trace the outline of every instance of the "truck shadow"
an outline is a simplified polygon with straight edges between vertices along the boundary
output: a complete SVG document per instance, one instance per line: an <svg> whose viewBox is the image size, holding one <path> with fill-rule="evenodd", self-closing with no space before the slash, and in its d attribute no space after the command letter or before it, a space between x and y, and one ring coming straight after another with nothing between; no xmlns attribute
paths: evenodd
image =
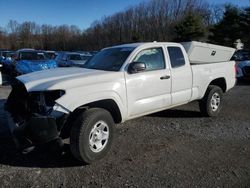
<svg viewBox="0 0 250 188"><path fill-rule="evenodd" d="M246 79L237 80L237 85L242 86L250 86L250 78Z"/></svg>
<svg viewBox="0 0 250 188"><path fill-rule="evenodd" d="M85 166L85 164L78 162L72 155L68 144L65 144L63 149L58 152L54 152L50 149L50 145L45 145L37 147L36 149L25 155L20 152L16 147L14 142L8 129L8 125L7 121L4 116L3 106L4 100L0 100L0 165L5 165L17 167L41 168L60 168L81 166ZM148 115L152 117L173 118L197 118L201 117L200 112L196 111L191 111L180 109L170 109L172 110L167 110L150 115Z"/></svg>
<svg viewBox="0 0 250 188"><path fill-rule="evenodd" d="M49 144L38 147L29 153L24 155L17 149L15 144L9 131L7 118L6 117L6 113L3 109L3 106L6 100L0 98L0 165L4 165L20 167L49 168L74 167L72 166L81 166L85 165L76 160L71 154L70 150L69 145L65 144L64 149L56 148L57 152L47 151L50 146Z"/></svg>
<svg viewBox="0 0 250 188"><path fill-rule="evenodd" d="M170 118L199 118L203 117L202 114L198 111L193 111L177 109L170 109L172 110L167 110L159 112L158 112L147 116L151 117L155 117Z"/></svg>
<svg viewBox="0 0 250 188"><path fill-rule="evenodd" d="M18 150L17 149L10 135L6 136L4 136L0 135L0 164L3 165L14 166L18 167L41 168L61 168L68 167L81 166L86 165L77 161L71 154L69 149L69 145L65 145L63 152L57 153L59 152L51 152L47 151L45 146L39 147L27 154L23 154Z"/></svg>

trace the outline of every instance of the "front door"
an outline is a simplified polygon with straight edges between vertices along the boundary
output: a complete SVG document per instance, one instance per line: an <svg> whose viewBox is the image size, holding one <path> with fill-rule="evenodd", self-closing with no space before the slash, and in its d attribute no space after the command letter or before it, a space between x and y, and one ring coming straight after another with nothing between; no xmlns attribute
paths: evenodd
<svg viewBox="0 0 250 188"><path fill-rule="evenodd" d="M146 49L140 51L135 57L132 62L142 62L146 64L146 70L141 72L132 74L126 73L127 96L128 100L128 114L129 118L135 117L163 109L171 105L171 83L170 72L169 68L167 68L163 51L163 47L156 47L152 48Z"/></svg>

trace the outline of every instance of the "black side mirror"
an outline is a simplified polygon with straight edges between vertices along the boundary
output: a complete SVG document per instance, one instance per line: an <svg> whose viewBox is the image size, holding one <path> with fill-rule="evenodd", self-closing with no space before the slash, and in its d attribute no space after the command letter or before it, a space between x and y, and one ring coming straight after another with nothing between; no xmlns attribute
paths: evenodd
<svg viewBox="0 0 250 188"><path fill-rule="evenodd" d="M133 62L129 64L128 69L128 73L132 74L144 71L146 70L146 64L142 62Z"/></svg>

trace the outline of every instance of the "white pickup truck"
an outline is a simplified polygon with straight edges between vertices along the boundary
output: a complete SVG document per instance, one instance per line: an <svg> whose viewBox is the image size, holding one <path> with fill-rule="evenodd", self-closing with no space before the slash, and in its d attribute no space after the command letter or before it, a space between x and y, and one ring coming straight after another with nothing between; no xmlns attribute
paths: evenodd
<svg viewBox="0 0 250 188"><path fill-rule="evenodd" d="M20 148L24 148L60 139L70 138L70 147L74 156L81 161L90 163L103 157L110 148L114 137L116 124L142 116L182 105L195 100L199 102L201 113L205 116L216 116L222 108L223 94L235 85L235 61L217 62L195 62L196 57L192 57L193 53L187 54L182 44L174 43L163 43L153 42L151 43L142 43L128 44L106 48L101 51L85 64L85 68L63 68L41 71L17 77L16 82L12 85L13 89L6 103L6 108L11 114L16 125L12 130L14 137ZM218 52L212 48L212 53L207 50L200 51L201 59L207 55L214 58ZM194 58L194 64L190 65L189 57Z"/></svg>

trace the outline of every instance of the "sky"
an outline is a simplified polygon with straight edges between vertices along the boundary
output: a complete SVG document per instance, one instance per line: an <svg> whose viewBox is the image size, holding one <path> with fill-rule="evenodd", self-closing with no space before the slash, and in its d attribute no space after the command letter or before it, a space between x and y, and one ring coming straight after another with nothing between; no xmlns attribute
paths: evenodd
<svg viewBox="0 0 250 188"><path fill-rule="evenodd" d="M39 24L43 24L60 25L65 24L78 26L81 29L85 29L89 27L93 21L98 20L104 17L126 9L131 6L136 5L144 1L150 1L148 0L0 0L0 26L5 27L10 20L15 20L21 23L25 21L33 21ZM213 4L218 4L231 3L235 4L239 6L250 6L250 0L206 0Z"/></svg>

